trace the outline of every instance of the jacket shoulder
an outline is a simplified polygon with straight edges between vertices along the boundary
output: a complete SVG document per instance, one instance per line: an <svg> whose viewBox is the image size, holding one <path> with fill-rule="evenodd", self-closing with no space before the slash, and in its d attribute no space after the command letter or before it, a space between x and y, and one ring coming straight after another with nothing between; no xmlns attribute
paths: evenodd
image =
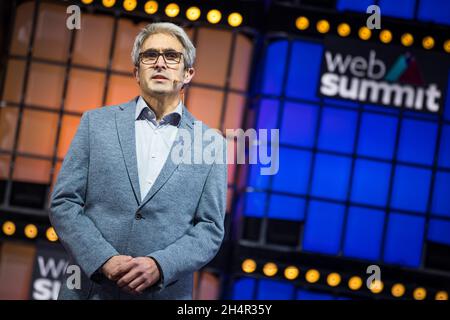
<svg viewBox="0 0 450 320"><path fill-rule="evenodd" d="M123 103L112 105L108 105L89 110L83 113L83 115L88 114L90 119L95 118L93 119L97 119L100 118L104 120L108 118L114 118L115 113L120 110L122 110L126 108L133 108L133 113L134 111L135 103L134 99L130 100L130 101Z"/></svg>
<svg viewBox="0 0 450 320"><path fill-rule="evenodd" d="M116 105L104 106L86 111L85 113L90 115L88 116L94 116L103 115L101 116L109 115L109 114L113 115L115 111L119 110L120 106L122 106L122 104L120 104Z"/></svg>

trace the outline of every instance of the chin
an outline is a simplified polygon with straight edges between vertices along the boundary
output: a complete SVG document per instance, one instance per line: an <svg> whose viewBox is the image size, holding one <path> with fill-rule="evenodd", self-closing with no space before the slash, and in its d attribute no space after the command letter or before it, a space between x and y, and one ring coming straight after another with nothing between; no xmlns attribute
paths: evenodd
<svg viewBox="0 0 450 320"><path fill-rule="evenodd" d="M149 88L149 93L151 93L153 95L167 95L172 93L172 91L168 89L164 89L158 88L159 89Z"/></svg>

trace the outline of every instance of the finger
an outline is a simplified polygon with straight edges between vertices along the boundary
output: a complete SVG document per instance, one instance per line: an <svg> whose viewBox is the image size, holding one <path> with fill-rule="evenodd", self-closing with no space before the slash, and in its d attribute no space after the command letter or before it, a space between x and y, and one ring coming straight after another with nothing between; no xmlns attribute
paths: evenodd
<svg viewBox="0 0 450 320"><path fill-rule="evenodd" d="M117 285L121 288L127 285L138 277L139 274L137 270L133 269L124 275L117 281Z"/></svg>
<svg viewBox="0 0 450 320"><path fill-rule="evenodd" d="M131 290L126 286L120 289L129 294L135 295L136 293L132 290Z"/></svg>
<svg viewBox="0 0 450 320"><path fill-rule="evenodd" d="M117 280L125 274L132 270L132 269L135 265L135 264L131 259L130 261L119 265L112 273L113 280L115 281Z"/></svg>
<svg viewBox="0 0 450 320"><path fill-rule="evenodd" d="M123 272L116 270L111 273L110 280L115 281L117 281L127 273L128 272Z"/></svg>
<svg viewBox="0 0 450 320"><path fill-rule="evenodd" d="M141 276L136 278L127 285L126 288L131 291L132 291L138 287L146 281L145 277Z"/></svg>
<svg viewBox="0 0 450 320"><path fill-rule="evenodd" d="M145 282L143 283L136 288L135 287L134 292L138 293L139 294L140 294L146 289L149 287L149 283Z"/></svg>
<svg viewBox="0 0 450 320"><path fill-rule="evenodd" d="M121 288L122 288L129 285L128 284L134 280L138 277L138 274L133 270L132 270L121 277L116 281L118 287Z"/></svg>
<svg viewBox="0 0 450 320"><path fill-rule="evenodd" d="M102 271L106 278L110 279L111 281L112 275L112 274L106 270Z"/></svg>

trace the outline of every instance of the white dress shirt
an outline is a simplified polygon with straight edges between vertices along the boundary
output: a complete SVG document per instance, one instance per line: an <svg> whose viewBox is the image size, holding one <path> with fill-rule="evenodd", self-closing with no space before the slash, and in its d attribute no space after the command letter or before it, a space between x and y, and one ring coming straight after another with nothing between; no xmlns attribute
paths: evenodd
<svg viewBox="0 0 450 320"><path fill-rule="evenodd" d="M135 120L136 151L141 200L143 200L154 183L160 172L168 156L176 136L183 109L181 100L173 112L164 116L158 123L155 114L142 97L140 96L136 105Z"/></svg>

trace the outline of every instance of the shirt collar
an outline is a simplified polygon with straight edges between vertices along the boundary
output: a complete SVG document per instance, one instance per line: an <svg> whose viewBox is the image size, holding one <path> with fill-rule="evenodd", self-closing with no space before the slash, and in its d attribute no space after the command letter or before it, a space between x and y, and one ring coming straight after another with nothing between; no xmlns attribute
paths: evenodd
<svg viewBox="0 0 450 320"><path fill-rule="evenodd" d="M164 120L166 122L175 126L178 126L181 119L182 114L183 110L183 105L181 99L174 111L166 115L162 118L160 122ZM149 108L146 102L140 95L136 104L135 119L136 120L140 120L141 118L142 111L146 108L148 109L148 113L151 119L156 123L156 116L154 112L151 108Z"/></svg>

